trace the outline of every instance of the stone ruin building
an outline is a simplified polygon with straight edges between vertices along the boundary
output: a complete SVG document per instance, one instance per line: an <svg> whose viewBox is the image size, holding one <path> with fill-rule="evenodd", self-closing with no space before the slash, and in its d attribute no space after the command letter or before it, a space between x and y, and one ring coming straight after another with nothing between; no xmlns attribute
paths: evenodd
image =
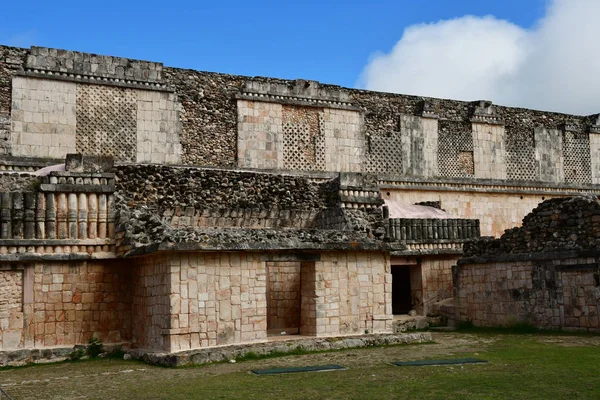
<svg viewBox="0 0 600 400"><path fill-rule="evenodd" d="M568 198L557 198L545 201L524 218L522 226L508 230L499 238L483 238L464 244L464 256L453 269L455 297L453 310L449 310L450 318L463 322L469 321L478 326L501 326L522 323L547 329L559 329L600 331L600 200L595 196Z"/></svg>
<svg viewBox="0 0 600 400"><path fill-rule="evenodd" d="M324 337L393 332L400 314L432 315L457 289L460 299L469 288L454 288L452 269L463 252L463 244L482 235L498 237L546 199L600 193L600 123L597 115L578 116L496 106L487 101L464 102L349 89L311 81L237 76L166 67L159 63L38 47L28 49L0 46L0 351L71 348L95 337L108 344L121 344L144 352L167 353L265 341L280 334ZM471 319L488 316L467 309Z"/></svg>

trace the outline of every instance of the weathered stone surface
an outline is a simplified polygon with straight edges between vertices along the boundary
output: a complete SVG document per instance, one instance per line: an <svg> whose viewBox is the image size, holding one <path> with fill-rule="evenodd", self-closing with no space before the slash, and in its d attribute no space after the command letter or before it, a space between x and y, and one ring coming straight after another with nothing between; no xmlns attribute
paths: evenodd
<svg viewBox="0 0 600 400"><path fill-rule="evenodd" d="M117 167L117 190L127 196L132 205L145 205L160 212L177 207L214 208L240 209L244 208L269 209L276 207L283 209L317 209L335 204L337 192L331 188L336 183L315 183L306 178L299 176L229 170L183 167L172 167L153 165L125 165Z"/></svg>
<svg viewBox="0 0 600 400"><path fill-rule="evenodd" d="M5 191L10 192L34 192L39 185L40 181L39 177L28 174L11 173L7 174L0 174L0 193Z"/></svg>
<svg viewBox="0 0 600 400"><path fill-rule="evenodd" d="M600 246L600 202L596 196L573 197L552 199L543 202L524 218L522 226L508 230L498 239L486 238L466 243L464 249L464 257L485 257L506 254L520 254L542 252L554 252L558 251L596 249Z"/></svg>
<svg viewBox="0 0 600 400"><path fill-rule="evenodd" d="M431 341L431 334L427 332L380 335L367 335L351 337L317 338L303 338L298 340L230 346L213 349L187 351L173 354L157 353L149 353L141 351L132 351L132 355L136 358L152 364L168 366L176 366L195 365L232 360L244 356L249 353L261 355L267 355L274 352L281 353L292 352L296 350L315 351L337 350L361 347L394 345L401 344L424 343Z"/></svg>

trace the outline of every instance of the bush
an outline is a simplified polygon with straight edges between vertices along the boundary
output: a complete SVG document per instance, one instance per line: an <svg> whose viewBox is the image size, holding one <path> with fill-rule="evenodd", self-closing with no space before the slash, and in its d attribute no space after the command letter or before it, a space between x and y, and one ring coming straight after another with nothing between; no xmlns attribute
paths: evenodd
<svg viewBox="0 0 600 400"><path fill-rule="evenodd" d="M94 358L98 357L101 352L102 354L102 351L103 345L101 340L95 337L93 337L88 340L88 345L86 351L86 353L89 357Z"/></svg>

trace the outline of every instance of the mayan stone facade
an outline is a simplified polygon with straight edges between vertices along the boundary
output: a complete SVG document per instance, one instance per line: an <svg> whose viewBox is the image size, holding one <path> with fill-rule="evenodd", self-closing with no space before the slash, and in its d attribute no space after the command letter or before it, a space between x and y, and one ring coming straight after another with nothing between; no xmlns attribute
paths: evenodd
<svg viewBox="0 0 600 400"><path fill-rule="evenodd" d="M274 334L325 337L392 332L395 315L414 312L425 317L458 292L460 316L482 323L501 323L525 310L559 320L561 326L594 327L590 256L578 254L575 268L563 258L542 274L540 265L519 260L488 261L509 249L523 253L553 252L535 240L556 244L560 250L586 251L597 245L595 213L590 226L569 211L539 210L524 221L525 230L510 230L500 242L472 241L482 235L501 237L541 202L600 193L600 118L494 106L490 101L463 102L350 89L299 79L296 81L220 74L165 67L161 63L38 47L20 49L0 45L0 355L7 351L69 347L86 343L91 337L147 353L195 352L216 346L269 342ZM548 307L535 302L545 297L539 286L563 287ZM484 297L487 286L510 280L489 298L495 305L491 315ZM459 261L460 274L452 274L452 267L463 254L471 258ZM521 282L523 272L539 278ZM541 324L555 326L556 320L546 319Z"/></svg>

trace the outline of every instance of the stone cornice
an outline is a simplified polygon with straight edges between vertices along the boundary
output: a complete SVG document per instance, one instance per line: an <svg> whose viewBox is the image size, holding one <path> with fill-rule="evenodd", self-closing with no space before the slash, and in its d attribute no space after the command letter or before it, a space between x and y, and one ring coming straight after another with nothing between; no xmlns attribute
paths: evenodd
<svg viewBox="0 0 600 400"><path fill-rule="evenodd" d="M490 193L510 193L533 194L550 195L554 194L565 195L600 194L600 185L592 185L586 186L567 184L559 184L536 182L500 181L474 180L443 180L386 176L380 176L378 183L381 189L405 189L418 190L441 191L481 192Z"/></svg>
<svg viewBox="0 0 600 400"><path fill-rule="evenodd" d="M20 71L14 74L17 76L64 81L69 82L111 86L136 89L167 92L174 92L175 89L163 83L147 82L125 79L106 77L93 77L95 76L63 72L58 72L30 69L25 69L24 71Z"/></svg>

